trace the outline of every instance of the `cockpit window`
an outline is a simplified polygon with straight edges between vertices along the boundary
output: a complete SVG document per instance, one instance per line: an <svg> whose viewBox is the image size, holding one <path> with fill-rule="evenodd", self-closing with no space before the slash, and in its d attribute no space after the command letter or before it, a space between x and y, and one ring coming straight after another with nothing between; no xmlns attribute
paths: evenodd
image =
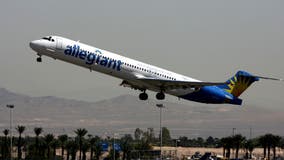
<svg viewBox="0 0 284 160"><path fill-rule="evenodd" d="M50 36L46 37L43 37L42 39L54 42L54 39Z"/></svg>
<svg viewBox="0 0 284 160"><path fill-rule="evenodd" d="M50 41L50 38L52 37L44 37L41 39L44 39Z"/></svg>

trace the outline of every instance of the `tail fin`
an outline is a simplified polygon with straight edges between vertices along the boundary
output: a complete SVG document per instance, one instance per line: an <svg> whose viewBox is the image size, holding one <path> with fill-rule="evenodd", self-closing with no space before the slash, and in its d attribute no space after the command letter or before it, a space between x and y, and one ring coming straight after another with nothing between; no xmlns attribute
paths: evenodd
<svg viewBox="0 0 284 160"><path fill-rule="evenodd" d="M234 76L227 81L228 84L217 86L220 88L224 90L229 93L230 93L236 97L238 97L254 82L259 80L259 77L254 76L247 72L243 71L238 71Z"/></svg>

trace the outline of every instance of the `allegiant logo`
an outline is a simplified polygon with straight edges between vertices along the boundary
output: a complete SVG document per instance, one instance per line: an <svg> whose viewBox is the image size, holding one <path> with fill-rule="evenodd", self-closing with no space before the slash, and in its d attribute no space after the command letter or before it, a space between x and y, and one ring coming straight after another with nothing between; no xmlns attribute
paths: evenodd
<svg viewBox="0 0 284 160"><path fill-rule="evenodd" d="M85 62L87 65L98 64L105 67L114 69L115 70L120 71L121 70L121 66L123 63L123 62L119 60L117 61L113 59L107 58L102 56L102 54L100 50L96 50L95 53L81 49L79 45L75 45L71 46L72 45L67 45L65 50L64 51L65 55L67 55L75 57L85 61Z"/></svg>

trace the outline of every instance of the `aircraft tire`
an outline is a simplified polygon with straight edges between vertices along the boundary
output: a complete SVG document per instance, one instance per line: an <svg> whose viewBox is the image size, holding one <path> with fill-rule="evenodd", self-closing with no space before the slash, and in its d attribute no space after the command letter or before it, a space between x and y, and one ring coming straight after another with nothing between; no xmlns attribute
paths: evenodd
<svg viewBox="0 0 284 160"><path fill-rule="evenodd" d="M139 94L139 99L142 100L147 100L148 98L148 94L146 93L143 93Z"/></svg>
<svg viewBox="0 0 284 160"><path fill-rule="evenodd" d="M161 92L160 92L156 94L156 98L159 100L164 100L165 98L165 94Z"/></svg>
<svg viewBox="0 0 284 160"><path fill-rule="evenodd" d="M38 62L42 62L42 58L40 57L39 57L35 60Z"/></svg>

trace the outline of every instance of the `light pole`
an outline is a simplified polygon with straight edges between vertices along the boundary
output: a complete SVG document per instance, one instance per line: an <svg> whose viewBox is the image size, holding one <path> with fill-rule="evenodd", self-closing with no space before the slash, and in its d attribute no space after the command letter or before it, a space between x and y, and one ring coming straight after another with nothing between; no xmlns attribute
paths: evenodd
<svg viewBox="0 0 284 160"><path fill-rule="evenodd" d="M176 159L178 159L177 156L178 158L177 154L177 150L178 142L181 142L179 141L181 140L177 139L174 141L176 142L175 145L176 155Z"/></svg>
<svg viewBox="0 0 284 160"><path fill-rule="evenodd" d="M236 128L231 129L233 130L232 134L234 135L232 136L235 136L235 132Z"/></svg>
<svg viewBox="0 0 284 160"><path fill-rule="evenodd" d="M250 141L252 137L252 127L250 127L250 139L249 137Z"/></svg>
<svg viewBox="0 0 284 160"><path fill-rule="evenodd" d="M113 135L113 160L115 160L115 139L117 134L115 132Z"/></svg>
<svg viewBox="0 0 284 160"><path fill-rule="evenodd" d="M12 130L12 110L14 107L14 105L10 104L12 105L6 105L8 109L9 107L10 111L10 159L12 160L12 133L13 135Z"/></svg>
<svg viewBox="0 0 284 160"><path fill-rule="evenodd" d="M162 108L166 107L162 104L156 104L157 107L160 108L160 159L162 159Z"/></svg>

